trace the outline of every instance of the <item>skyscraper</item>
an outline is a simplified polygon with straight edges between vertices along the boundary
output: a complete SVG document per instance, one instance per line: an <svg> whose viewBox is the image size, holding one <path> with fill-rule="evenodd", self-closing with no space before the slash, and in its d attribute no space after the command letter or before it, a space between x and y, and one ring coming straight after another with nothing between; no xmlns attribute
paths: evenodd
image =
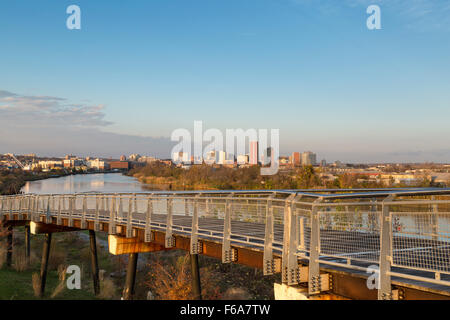
<svg viewBox="0 0 450 320"><path fill-rule="evenodd" d="M250 156L249 163L252 165L257 165L258 163L259 157L258 159L259 150L258 141L250 141L249 145L250 149Z"/></svg>
<svg viewBox="0 0 450 320"><path fill-rule="evenodd" d="M291 158L291 163L295 166L300 166L301 160L300 156L300 152L293 152Z"/></svg>

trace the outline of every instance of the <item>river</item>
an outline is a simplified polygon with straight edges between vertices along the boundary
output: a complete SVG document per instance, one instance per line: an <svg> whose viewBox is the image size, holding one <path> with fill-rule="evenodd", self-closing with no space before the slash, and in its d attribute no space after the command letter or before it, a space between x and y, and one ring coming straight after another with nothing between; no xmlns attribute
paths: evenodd
<svg viewBox="0 0 450 320"><path fill-rule="evenodd" d="M25 193L42 194L64 194L90 192L119 193L123 192L130 193L148 192L150 190L147 188L135 178L123 175L120 173L100 173L98 174L88 174L72 175L35 181L30 181L20 190Z"/></svg>

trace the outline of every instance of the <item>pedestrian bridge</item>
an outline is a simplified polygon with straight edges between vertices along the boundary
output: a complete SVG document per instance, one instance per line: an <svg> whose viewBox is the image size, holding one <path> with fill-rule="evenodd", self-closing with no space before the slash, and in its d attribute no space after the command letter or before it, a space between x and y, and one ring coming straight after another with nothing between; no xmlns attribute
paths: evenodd
<svg viewBox="0 0 450 320"><path fill-rule="evenodd" d="M84 230L107 232L109 236L109 251L114 254L134 254L174 248L186 250L193 256L201 254L218 258L224 263L237 263L263 269L265 275L280 273L284 285L302 289L310 297L329 293L353 299L450 299L450 189L421 189L305 190L200 191L160 192L133 194L84 193L80 194L28 194L0 197L0 217L9 226L31 225L31 234ZM367 278L374 274L375 286L368 285Z"/></svg>

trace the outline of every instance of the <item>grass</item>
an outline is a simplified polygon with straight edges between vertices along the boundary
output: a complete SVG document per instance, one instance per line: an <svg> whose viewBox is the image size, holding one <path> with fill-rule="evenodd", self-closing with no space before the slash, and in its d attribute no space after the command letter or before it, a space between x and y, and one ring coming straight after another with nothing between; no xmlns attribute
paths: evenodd
<svg viewBox="0 0 450 320"><path fill-rule="evenodd" d="M41 299L34 296L32 283L32 274L37 271L31 270L19 273L11 269L2 269L0 272L0 300L39 300ZM88 300L96 298L90 290L71 290L65 289L54 299L73 300ZM59 282L58 271L50 271L47 275L47 281L45 293L43 299L49 299L51 295L58 285Z"/></svg>

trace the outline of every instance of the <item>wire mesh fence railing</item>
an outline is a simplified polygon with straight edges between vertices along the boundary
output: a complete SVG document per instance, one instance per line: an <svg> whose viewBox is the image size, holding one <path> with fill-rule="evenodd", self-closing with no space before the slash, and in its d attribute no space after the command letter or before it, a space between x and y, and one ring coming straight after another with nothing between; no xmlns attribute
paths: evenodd
<svg viewBox="0 0 450 320"><path fill-rule="evenodd" d="M310 280L317 276L319 263L359 270L364 270L370 265L379 265L381 277L393 275L450 286L450 197L439 191L435 196L428 192L400 194L395 198L395 191L390 191L391 195L386 199L384 193L375 192L371 194L343 196L292 192L253 192L134 194L101 194L21 195L0 197L0 216L9 215L9 219L21 219L26 214L31 221L62 224L64 218L69 226L74 226L74 220L81 220L81 228L86 228L88 220L94 222L95 230L100 230L100 223L107 223L109 234L115 234L118 226L125 226L126 237L133 237L135 229L145 229L145 241L153 241L153 231L163 231L166 235L166 246L173 247L173 236L177 234L191 238L191 253L199 253L199 241L210 240L221 242L223 249L222 262L234 261L232 245L243 246L264 252L264 274L273 274L276 270L274 261L277 256L282 260L283 281L292 284L299 282L298 261L305 260L310 264Z"/></svg>

